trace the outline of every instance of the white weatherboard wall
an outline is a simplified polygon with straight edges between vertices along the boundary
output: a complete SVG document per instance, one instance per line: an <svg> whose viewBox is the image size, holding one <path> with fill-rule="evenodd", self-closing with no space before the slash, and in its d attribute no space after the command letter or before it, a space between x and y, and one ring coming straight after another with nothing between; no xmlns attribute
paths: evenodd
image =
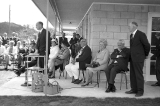
<svg viewBox="0 0 160 106"><path fill-rule="evenodd" d="M117 46L117 42L119 39L123 39L125 40L125 44L128 48L130 46L129 42L130 32L129 34L128 24L133 21L137 22L139 26L138 25L138 29L142 31L147 34L148 13L149 12L160 12L160 6L146 5L141 5L123 4L106 4L108 3L100 4L97 3L92 5L88 13L89 15L89 19L88 19L91 25L87 27L91 28L90 32L87 33L90 34L90 41L89 45L91 48L94 56L97 51L98 51L99 47L99 40L103 38L108 40L108 48L110 52L113 52L114 48L118 47ZM82 25L81 23L81 28L83 28L84 22ZM85 34L85 32L82 33ZM82 21L85 22L87 21Z"/></svg>

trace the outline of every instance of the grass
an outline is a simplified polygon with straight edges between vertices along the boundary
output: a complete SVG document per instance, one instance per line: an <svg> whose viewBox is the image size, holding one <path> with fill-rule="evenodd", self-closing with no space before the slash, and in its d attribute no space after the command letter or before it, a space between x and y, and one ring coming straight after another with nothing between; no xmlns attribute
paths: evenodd
<svg viewBox="0 0 160 106"><path fill-rule="evenodd" d="M75 97L61 96L29 96L25 97L21 96L0 96L0 106L160 106L160 98L150 99L143 99L125 98L107 98L103 99L91 98L79 98Z"/></svg>

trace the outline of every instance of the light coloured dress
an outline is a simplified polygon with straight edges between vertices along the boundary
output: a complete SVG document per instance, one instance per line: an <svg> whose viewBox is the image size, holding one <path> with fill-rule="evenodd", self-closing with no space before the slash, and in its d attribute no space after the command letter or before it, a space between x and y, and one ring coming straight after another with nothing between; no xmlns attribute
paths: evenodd
<svg viewBox="0 0 160 106"><path fill-rule="evenodd" d="M52 46L50 49L50 51L48 63L48 68L50 68L53 63L52 62L54 61L51 61L57 57L59 52L59 48L57 44L56 46Z"/></svg>

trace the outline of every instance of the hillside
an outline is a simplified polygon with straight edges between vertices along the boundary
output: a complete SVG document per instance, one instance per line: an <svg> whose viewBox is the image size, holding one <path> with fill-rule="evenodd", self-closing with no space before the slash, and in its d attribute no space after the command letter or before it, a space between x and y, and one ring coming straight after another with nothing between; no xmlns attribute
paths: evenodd
<svg viewBox="0 0 160 106"><path fill-rule="evenodd" d="M22 26L14 23L11 23L11 25L10 29L11 33L14 32L21 33L25 31L26 30L26 26ZM0 34L3 34L5 32L9 33L9 23L7 22L4 22L0 23ZM33 29L28 27L27 28L27 32L25 32L29 34L29 35L37 32Z"/></svg>
<svg viewBox="0 0 160 106"><path fill-rule="evenodd" d="M1 34L5 32L9 33L9 23L7 22L4 22L0 23L0 32ZM24 27L20 25L13 23L11 23L11 27L10 28L11 32L19 32L19 31L24 29Z"/></svg>

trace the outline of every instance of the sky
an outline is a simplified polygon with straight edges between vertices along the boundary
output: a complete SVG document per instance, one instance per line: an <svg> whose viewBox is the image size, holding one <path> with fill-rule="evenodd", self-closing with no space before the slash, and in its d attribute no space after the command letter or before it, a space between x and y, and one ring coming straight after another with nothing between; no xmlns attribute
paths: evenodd
<svg viewBox="0 0 160 106"><path fill-rule="evenodd" d="M35 26L36 22L41 21L44 23L44 27L46 27L46 23L47 21L45 17L32 1L33 0L0 0L0 22L9 22L9 4L11 7L10 6L11 14L11 22L22 25L28 25L26 24L30 25L30 26L35 28ZM49 22L49 27L53 27L52 26Z"/></svg>

